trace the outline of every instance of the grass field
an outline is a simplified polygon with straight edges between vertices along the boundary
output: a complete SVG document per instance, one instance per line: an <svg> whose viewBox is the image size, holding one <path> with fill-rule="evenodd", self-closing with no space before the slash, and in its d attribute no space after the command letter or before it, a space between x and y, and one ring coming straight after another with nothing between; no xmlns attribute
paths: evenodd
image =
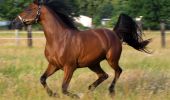
<svg viewBox="0 0 170 100"><path fill-rule="evenodd" d="M139 52L125 45L123 47L123 51L122 56L120 60L120 64L123 69L123 73L120 78L117 84L116 89L116 93L115 100L170 100L170 33L167 34L167 46L165 49L161 49L160 40L160 36L159 32L146 32L145 38L153 38L152 43L148 47L154 52L151 55ZM28 48L25 40L20 40L17 47L15 40L11 40L3 39L2 38L14 37L16 35L4 32L0 34L0 96L0 100L56 100L56 98L52 98L47 95L44 89L40 84L39 79L42 74L45 70L47 66L47 62L44 56L45 39L33 40L34 44L33 48ZM108 73L110 77L97 88L93 93L89 93L88 89L87 89L90 84L97 79L97 76L87 68L79 69L75 72L70 85L69 90L75 93L79 94L79 93L83 94L82 100L111 100L108 94L108 88L114 76L114 72L109 66L105 60L101 64L103 69ZM47 81L52 90L60 94L60 98L57 98L57 100L73 100L66 96L62 95L61 90L61 86L63 75L63 71L59 71L51 77ZM32 34L36 37L44 37L43 34L38 33L36 34ZM26 37L26 33L22 33L19 37Z"/></svg>

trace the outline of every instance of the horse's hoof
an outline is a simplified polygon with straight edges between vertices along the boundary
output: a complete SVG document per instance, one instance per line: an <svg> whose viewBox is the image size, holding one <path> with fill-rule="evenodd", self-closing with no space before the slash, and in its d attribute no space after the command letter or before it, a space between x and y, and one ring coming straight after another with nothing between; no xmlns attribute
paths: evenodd
<svg viewBox="0 0 170 100"><path fill-rule="evenodd" d="M88 88L89 91L94 91L95 89L96 88L92 85L91 84Z"/></svg>
<svg viewBox="0 0 170 100"><path fill-rule="evenodd" d="M54 93L50 90L47 91L47 92L50 97L55 97L59 98L59 95L56 93Z"/></svg>

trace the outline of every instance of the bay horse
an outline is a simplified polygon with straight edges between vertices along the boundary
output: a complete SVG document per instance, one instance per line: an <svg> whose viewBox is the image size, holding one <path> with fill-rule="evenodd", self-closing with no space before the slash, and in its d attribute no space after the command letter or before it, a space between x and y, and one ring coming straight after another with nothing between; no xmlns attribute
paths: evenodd
<svg viewBox="0 0 170 100"><path fill-rule="evenodd" d="M57 0L52 0L44 1L40 2L39 0L34 0L34 2L29 5L26 9L13 20L13 25L17 28L27 25L33 24L38 21L43 27L44 32L46 39L45 56L49 63L48 67L42 76L41 75L40 81L43 86L46 90L49 96L56 96L57 94L52 92L52 90L47 86L46 79L60 69L64 71L64 78L62 84L62 93L69 96L73 97L77 97L79 96L68 91L68 87L74 71L78 68L88 67L92 71L98 75L98 79L93 83L89 86L89 90L93 90L101 83L108 78L108 74L104 72L100 65L101 61L106 59L110 66L115 71L115 75L113 80L109 88L109 93L114 96L114 91L115 85L122 71L121 67L119 65L119 60L121 55L122 49L122 43L124 42L135 49L141 51L148 53L146 47L149 44L150 40L142 40L142 34L134 20L126 14L121 14L115 27L113 30L103 29L105 28L97 29L93 29L81 31L74 25L74 22L68 13L62 13L61 7L55 5L59 5Z"/></svg>

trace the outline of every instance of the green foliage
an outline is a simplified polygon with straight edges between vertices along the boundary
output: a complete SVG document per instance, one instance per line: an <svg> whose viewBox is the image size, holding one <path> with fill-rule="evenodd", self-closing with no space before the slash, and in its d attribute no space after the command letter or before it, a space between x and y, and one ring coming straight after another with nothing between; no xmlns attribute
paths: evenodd
<svg viewBox="0 0 170 100"><path fill-rule="evenodd" d="M99 26L101 23L101 17L97 15L97 17L96 15L93 19L93 23L95 26Z"/></svg>
<svg viewBox="0 0 170 100"><path fill-rule="evenodd" d="M74 14L74 16L79 16L80 12L78 8L79 6L78 2L75 0L65 0L67 1L69 6L70 6L70 8Z"/></svg>
<svg viewBox="0 0 170 100"><path fill-rule="evenodd" d="M31 2L29 0L25 1L26 0L3 0L5 1L1 1L0 8L0 16L1 18L11 20L16 17L17 14L23 10L23 8L24 8Z"/></svg>
<svg viewBox="0 0 170 100"><path fill-rule="evenodd" d="M170 1L168 0L153 0L155 1L151 0L145 0L143 7L146 8L150 8L146 10L147 9L143 10L142 14L143 12L145 23L145 25L147 25L153 29L156 29L154 28L158 29L160 21L163 20L170 19L170 13L169 15L170 7Z"/></svg>
<svg viewBox="0 0 170 100"><path fill-rule="evenodd" d="M95 16L97 12L99 7L101 6L99 5L103 3L103 0L76 0L79 5L79 9L80 13L91 17Z"/></svg>
<svg viewBox="0 0 170 100"><path fill-rule="evenodd" d="M108 27L114 27L114 25L116 25L119 15L120 14L115 14L115 16L111 17L111 21L108 23Z"/></svg>
<svg viewBox="0 0 170 100"><path fill-rule="evenodd" d="M141 16L143 16L143 22L144 28L159 29L159 26L160 20L164 19L165 20L168 22L170 19L170 0L63 0L63 1L68 3L69 7L69 9L73 12L74 16L85 15L93 18L93 24L97 26L99 26L102 18L111 18L113 22L109 22L109 26L112 26L113 27L117 21L117 19L120 14L121 13L125 13L129 15L134 18ZM29 4L32 0L28 1L22 0L0 0L0 19L7 19L11 20L12 19Z"/></svg>
<svg viewBox="0 0 170 100"><path fill-rule="evenodd" d="M123 0L118 0L118 5L120 6L117 6L118 12L124 12L135 18L136 17L143 16L143 19L144 27L148 27L152 29L159 29L159 24L162 19L167 20L169 20L170 18L170 12L169 14L170 8L170 1L168 0L125 0L127 1Z"/></svg>
<svg viewBox="0 0 170 100"><path fill-rule="evenodd" d="M111 2L105 2L100 6L98 14L101 18L108 18L112 17L113 14L112 14L114 10L113 6Z"/></svg>
<svg viewBox="0 0 170 100"><path fill-rule="evenodd" d="M80 14L88 16L93 18L93 23L96 27L97 26L101 25L101 19L104 18L110 18L112 16L113 10L114 9L111 1L109 0L76 0L78 5L78 7Z"/></svg>

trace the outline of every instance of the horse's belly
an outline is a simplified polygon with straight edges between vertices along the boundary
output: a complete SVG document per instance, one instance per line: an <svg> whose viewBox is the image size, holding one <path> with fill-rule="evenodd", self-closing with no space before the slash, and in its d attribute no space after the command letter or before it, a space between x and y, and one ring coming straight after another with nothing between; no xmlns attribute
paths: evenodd
<svg viewBox="0 0 170 100"><path fill-rule="evenodd" d="M99 63L106 58L104 54L93 55L95 54L93 53L94 54L84 56L84 57L78 60L78 61L79 66L77 67L83 68L81 67L86 67L95 65L95 64Z"/></svg>

